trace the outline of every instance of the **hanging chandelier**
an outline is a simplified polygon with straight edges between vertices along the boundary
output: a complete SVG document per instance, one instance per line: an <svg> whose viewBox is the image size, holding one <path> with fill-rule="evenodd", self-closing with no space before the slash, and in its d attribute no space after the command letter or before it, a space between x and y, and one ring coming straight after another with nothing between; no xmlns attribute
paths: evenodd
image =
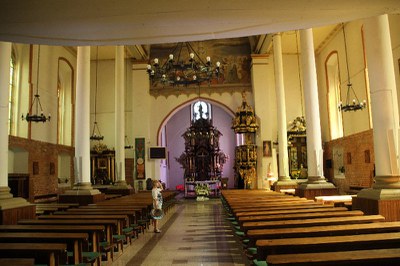
<svg viewBox="0 0 400 266"><path fill-rule="evenodd" d="M361 110L365 108L366 106L366 102L365 100L361 102L359 100L352 86L350 79L348 60L347 48L346 37L344 26L344 24L342 24L342 30L344 39L344 43L346 62L347 75L348 79L347 88L347 92L345 100L345 104L344 105L342 101L338 106L339 111L343 111L344 112ZM350 99L353 94L354 97L353 99L350 103Z"/></svg>
<svg viewBox="0 0 400 266"><path fill-rule="evenodd" d="M188 86L193 84L198 85L205 83L210 84L212 79L218 79L221 71L219 61L213 65L210 56L205 57L205 63L193 48L189 42L184 42L182 43L178 43L165 61L161 62L160 58L154 58L151 64L147 65L147 72L152 85L160 83L164 86L180 86L178 85ZM186 49L188 58L186 62L181 58L182 54Z"/></svg>
<svg viewBox="0 0 400 266"><path fill-rule="evenodd" d="M23 113L21 117L23 119L21 120L25 120L28 122L43 122L50 121L51 118L50 113L47 118L43 113L43 109L40 101L39 88L39 73L40 53L40 44L38 47L38 55L37 68L36 89L36 94L35 94L30 107L29 111L24 117ZM34 106L35 111L36 112L32 113L32 110Z"/></svg>
<svg viewBox="0 0 400 266"><path fill-rule="evenodd" d="M95 140L100 141L104 139L104 137L105 136L101 135L100 130L97 123L97 98L98 80L98 47L97 45L96 56L96 70L95 75L96 73L95 82L95 90L94 109L94 123L91 136L90 135L90 140Z"/></svg>

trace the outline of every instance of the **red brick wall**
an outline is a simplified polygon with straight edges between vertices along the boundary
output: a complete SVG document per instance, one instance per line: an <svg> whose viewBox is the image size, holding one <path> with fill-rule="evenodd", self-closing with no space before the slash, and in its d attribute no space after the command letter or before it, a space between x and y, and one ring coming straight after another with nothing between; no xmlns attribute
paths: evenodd
<svg viewBox="0 0 400 266"><path fill-rule="evenodd" d="M329 159L333 161L333 156L332 152L334 147L343 149L345 176L345 180L335 180L334 178L333 167L328 169L326 163L324 165L324 174L327 179L338 186L340 192L344 192L349 189L349 186L367 187L371 187L373 183L374 162L373 131L371 130L366 131L349 136L327 142L324 145L324 163ZM366 151L369 151L369 157L370 161L366 160ZM349 159L351 156L351 162Z"/></svg>
<svg viewBox="0 0 400 266"><path fill-rule="evenodd" d="M70 171L72 179L74 178L74 168L73 164L74 152L74 147L67 146L48 143L13 136L9 136L9 148L19 148L28 152L28 170L30 178L29 181L29 200L33 202L34 197L49 194L58 194L58 155L61 153L71 155L71 164ZM50 164L54 164L54 170L51 174L50 168ZM34 174L34 165L38 172ZM75 180L71 180L71 184L73 184Z"/></svg>

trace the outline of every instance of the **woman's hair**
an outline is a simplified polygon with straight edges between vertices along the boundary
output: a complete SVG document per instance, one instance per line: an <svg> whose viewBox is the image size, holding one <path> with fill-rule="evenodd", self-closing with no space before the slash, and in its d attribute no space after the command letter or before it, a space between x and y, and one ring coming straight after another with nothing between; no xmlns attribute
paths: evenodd
<svg viewBox="0 0 400 266"><path fill-rule="evenodd" d="M152 180L153 187L156 187L159 182L158 180Z"/></svg>

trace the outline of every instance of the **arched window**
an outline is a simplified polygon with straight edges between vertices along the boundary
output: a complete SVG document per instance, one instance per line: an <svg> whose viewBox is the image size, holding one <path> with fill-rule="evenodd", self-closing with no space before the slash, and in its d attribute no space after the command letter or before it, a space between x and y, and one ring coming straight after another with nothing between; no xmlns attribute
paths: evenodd
<svg viewBox="0 0 400 266"><path fill-rule="evenodd" d="M198 101L194 103L193 103L191 107L191 111L192 113L191 118L192 116L193 120L197 120L201 118L209 120L211 119L211 107L210 103L207 103L203 101Z"/></svg>
<svg viewBox="0 0 400 266"><path fill-rule="evenodd" d="M343 137L343 129L342 114L338 111L338 106L340 102L340 75L339 68L338 55L336 51L330 54L327 58L325 62L325 66L327 86L327 95L329 123L330 133L331 139L335 139Z"/></svg>
<svg viewBox="0 0 400 266"><path fill-rule="evenodd" d="M59 58L57 82L58 108L57 122L58 128L58 144L68 145L72 145L73 119L74 103L73 94L74 74L72 65L64 58Z"/></svg>
<svg viewBox="0 0 400 266"><path fill-rule="evenodd" d="M14 94L15 94L16 74L16 64L15 55L16 54L12 53L10 63L10 72L9 91L9 105L8 124L8 134L10 135L14 133L13 127L14 128L13 118L14 112L13 112L15 100Z"/></svg>

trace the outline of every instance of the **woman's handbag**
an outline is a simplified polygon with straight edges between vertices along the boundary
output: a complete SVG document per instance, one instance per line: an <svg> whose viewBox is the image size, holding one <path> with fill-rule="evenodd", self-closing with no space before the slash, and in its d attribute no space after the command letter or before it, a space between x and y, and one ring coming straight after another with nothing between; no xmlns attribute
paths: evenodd
<svg viewBox="0 0 400 266"><path fill-rule="evenodd" d="M157 219L157 220L162 218L164 216L164 212L160 209L153 209L150 211L150 215L153 219Z"/></svg>

